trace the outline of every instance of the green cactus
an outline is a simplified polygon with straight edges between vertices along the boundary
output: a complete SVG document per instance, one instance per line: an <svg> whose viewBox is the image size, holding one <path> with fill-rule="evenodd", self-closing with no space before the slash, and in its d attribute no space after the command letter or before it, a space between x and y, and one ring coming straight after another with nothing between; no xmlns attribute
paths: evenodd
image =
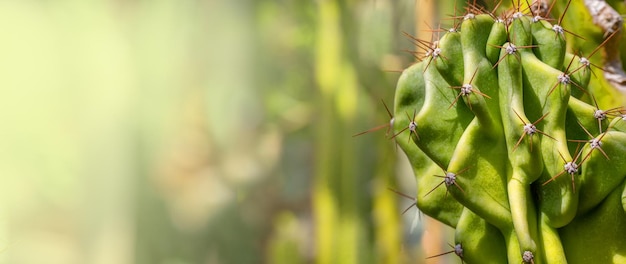
<svg viewBox="0 0 626 264"><path fill-rule="evenodd" d="M594 95L600 96L600 87L590 91L591 82L595 79L589 60L566 51L571 34L561 26L564 16L551 20L542 17L541 9L518 2L517 6L499 17L475 6L469 6L458 27L453 27L434 42L411 39L426 52L424 59L406 69L398 81L394 103L393 136L410 160L417 182L416 205L426 214L456 229L454 249L447 253L455 253L467 263L596 263L624 263L626 256L626 182L626 120L623 107L600 110ZM568 1L561 9L564 15L570 5Z"/></svg>

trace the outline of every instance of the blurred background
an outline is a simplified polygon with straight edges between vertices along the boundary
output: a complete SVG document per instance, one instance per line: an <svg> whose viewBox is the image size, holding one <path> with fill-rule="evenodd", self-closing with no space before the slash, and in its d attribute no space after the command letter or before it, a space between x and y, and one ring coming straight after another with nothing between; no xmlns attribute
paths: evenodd
<svg viewBox="0 0 626 264"><path fill-rule="evenodd" d="M453 241L453 234L413 208L402 214L413 202L387 189L392 188L413 196L415 182L407 161L382 130L353 138L354 134L390 121L381 100L392 106L395 83L401 70L415 61L412 43L401 33L432 34L418 28L433 10L428 8L436 0L203 0L26 0L0 2L0 263L23 264L142 263L184 264L191 263L438 263L461 263L454 255L427 262L424 257L449 250L447 243Z"/></svg>

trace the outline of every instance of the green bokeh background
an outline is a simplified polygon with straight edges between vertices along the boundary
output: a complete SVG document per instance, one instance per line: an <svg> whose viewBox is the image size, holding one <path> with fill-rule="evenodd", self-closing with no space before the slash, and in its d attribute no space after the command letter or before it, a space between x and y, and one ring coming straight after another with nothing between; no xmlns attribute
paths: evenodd
<svg viewBox="0 0 626 264"><path fill-rule="evenodd" d="M453 254L427 261L424 257L450 250L453 232L413 209L400 215L413 202L387 190L392 187L409 195L415 195L415 179L406 158L382 130L354 138L354 134L390 121L380 100L391 106L399 71L415 62L414 45L402 33L430 35L424 21L451 14L466 1L412 0L0 0L0 264L129 264L268 263L461 263ZM429 18L421 17L430 2L439 6ZM450 27L451 19L440 26Z"/></svg>
<svg viewBox="0 0 626 264"><path fill-rule="evenodd" d="M385 189L391 187L413 194L415 184L407 163L381 131L354 139L350 135L389 121L380 99L391 105L397 72L415 61L411 54L402 50L414 48L401 32L414 33L416 0L289 1L285 0L150 0L28 0L20 1L0 1L0 263L34 264L113 263L305 263L317 261L330 263L421 262L424 257L420 244L422 219L411 232L415 209L401 217L400 212L412 203Z"/></svg>

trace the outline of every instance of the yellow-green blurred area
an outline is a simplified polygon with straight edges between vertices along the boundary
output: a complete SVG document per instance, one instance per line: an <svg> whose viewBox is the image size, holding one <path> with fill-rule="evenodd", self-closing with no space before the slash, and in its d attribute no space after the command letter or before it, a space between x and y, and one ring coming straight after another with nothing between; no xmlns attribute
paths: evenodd
<svg viewBox="0 0 626 264"><path fill-rule="evenodd" d="M22 264L143 263L181 264L190 263L423 263L421 218L414 221L419 225L411 231L416 213L414 207L402 217L401 211L412 203L386 189L392 187L413 196L415 182L406 162L382 130L352 139L351 135L389 121L380 99L391 106L398 72L416 60L405 50L414 48L401 32L414 33L416 0L289 1L285 0L53 0L0 0L0 263ZM448 236L440 243L444 245L453 237Z"/></svg>

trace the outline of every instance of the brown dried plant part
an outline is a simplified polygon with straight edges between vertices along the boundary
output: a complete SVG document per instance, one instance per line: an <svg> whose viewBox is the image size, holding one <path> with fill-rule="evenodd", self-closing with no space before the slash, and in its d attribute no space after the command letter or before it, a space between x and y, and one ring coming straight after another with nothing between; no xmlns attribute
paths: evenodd
<svg viewBox="0 0 626 264"><path fill-rule="evenodd" d="M548 5L547 0L536 0L532 3L530 10L533 17L532 20L533 24L542 20L549 21L554 21L554 19L549 18L550 13L552 5ZM527 4L529 2L526 0Z"/></svg>

